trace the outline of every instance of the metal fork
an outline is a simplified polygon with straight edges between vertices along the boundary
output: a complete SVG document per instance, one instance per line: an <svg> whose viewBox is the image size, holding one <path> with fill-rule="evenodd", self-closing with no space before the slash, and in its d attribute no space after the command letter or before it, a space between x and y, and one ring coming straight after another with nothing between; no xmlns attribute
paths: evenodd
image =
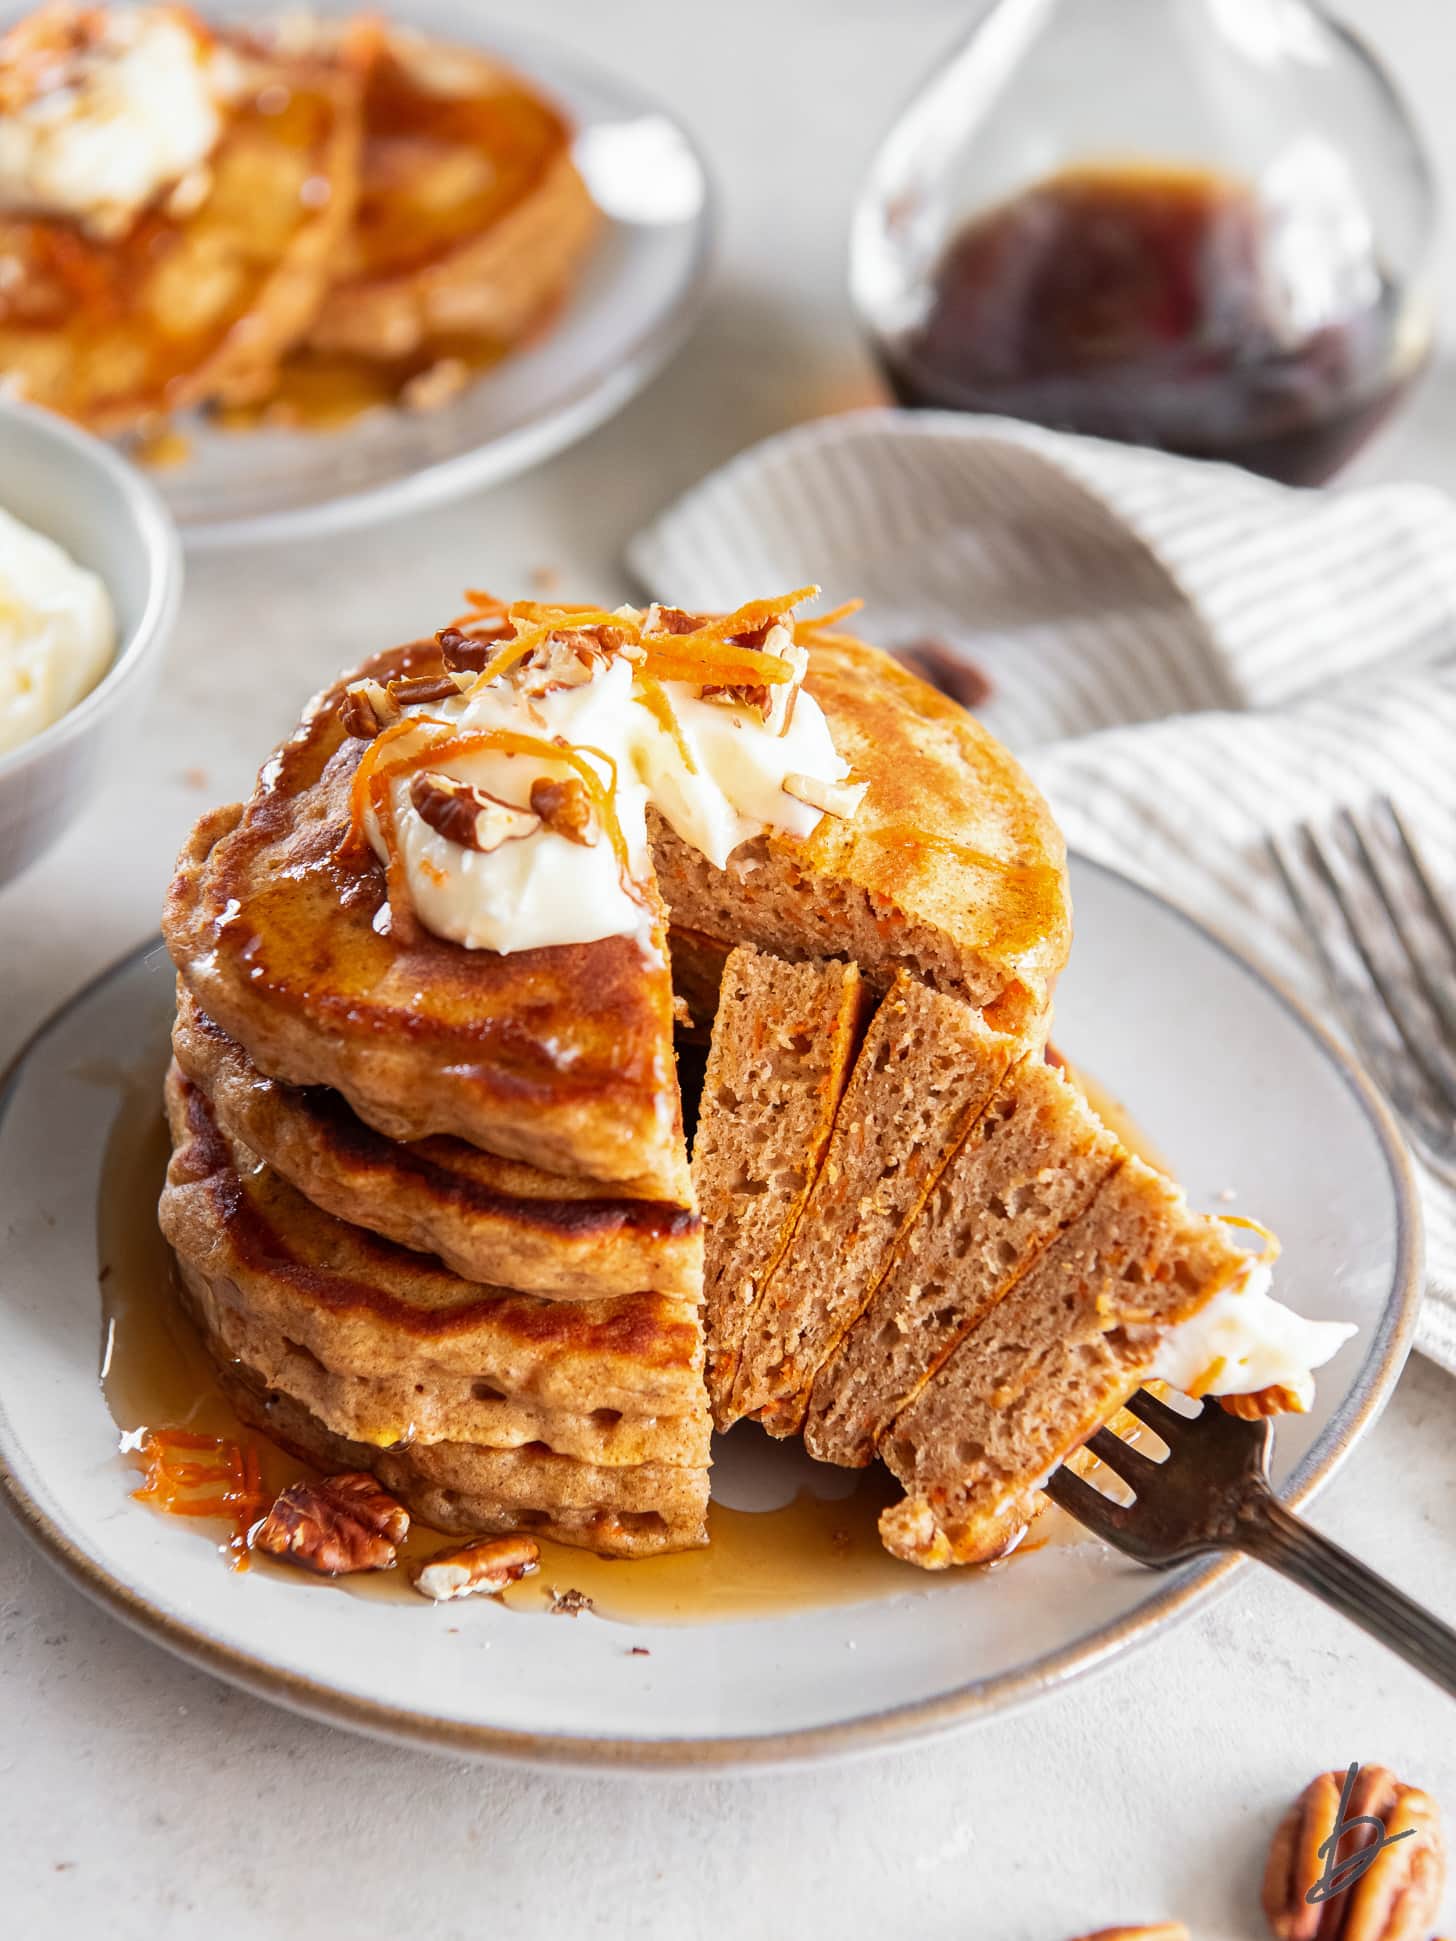
<svg viewBox="0 0 1456 1941"><path fill-rule="evenodd" d="M1269 838L1268 851L1299 923L1314 944L1328 986L1365 1061L1391 1101L1433 1171L1456 1187L1456 922L1393 801L1381 797L1378 818L1342 811L1338 819L1346 840L1338 845L1306 823L1287 840Z"/></svg>
<svg viewBox="0 0 1456 1941"><path fill-rule="evenodd" d="M1151 1568L1168 1569L1213 1552L1235 1549L1268 1564L1342 1613L1456 1697L1456 1632L1284 1507L1271 1491L1267 1469L1272 1423L1235 1417L1208 1400L1197 1415L1187 1416L1141 1390L1125 1406L1166 1444L1167 1459L1156 1458L1104 1427L1085 1446L1134 1492L1131 1504L1121 1504L1064 1467L1054 1472L1045 1489L1061 1508L1115 1548Z"/></svg>

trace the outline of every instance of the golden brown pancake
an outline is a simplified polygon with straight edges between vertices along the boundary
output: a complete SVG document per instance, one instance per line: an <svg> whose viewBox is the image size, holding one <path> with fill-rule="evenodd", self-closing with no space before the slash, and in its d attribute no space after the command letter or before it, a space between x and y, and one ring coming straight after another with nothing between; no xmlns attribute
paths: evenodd
<svg viewBox="0 0 1456 1941"><path fill-rule="evenodd" d="M504 350L521 339L554 303L595 232L600 219L570 156L571 131L563 116L522 78L486 55L387 27L350 33L355 57L364 56L362 181L355 217L337 253L331 287L308 334L314 348L392 363L461 345L473 359L489 344Z"/></svg>
<svg viewBox="0 0 1456 1941"><path fill-rule="evenodd" d="M166 1086L174 1149L158 1214L163 1231L181 1261L251 1315L338 1373L391 1377L403 1368L428 1369L434 1379L456 1375L542 1407L567 1410L608 1408L635 1416L690 1416L704 1409L701 1334L694 1305L652 1293L567 1303L463 1281L427 1256L415 1254L322 1212L219 1129L204 1096L174 1068ZM410 1433L410 1422L389 1425L398 1439Z"/></svg>
<svg viewBox="0 0 1456 1941"><path fill-rule="evenodd" d="M651 1290L698 1300L702 1277L702 1220L690 1209L661 1201L607 1196L590 1183L548 1174L444 1136L402 1146L365 1125L338 1094L321 1087L296 1088L262 1076L239 1046L203 1013L180 978L173 1048L181 1069L206 1095L221 1128L252 1150L323 1210L439 1259L464 1278L572 1301Z"/></svg>
<svg viewBox="0 0 1456 1941"><path fill-rule="evenodd" d="M205 399L243 400L269 388L281 355L304 334L318 309L338 249L350 223L358 181L360 130L358 78L348 70L316 61L255 57L245 62L245 87L226 113L224 130L209 164L210 185L202 202L187 214L168 214L165 197L144 211L122 237L97 237L71 222L0 213L0 260L9 270L0 287L0 372L29 399L106 432L120 430Z"/></svg>
<svg viewBox="0 0 1456 1941"><path fill-rule="evenodd" d="M968 998L995 1028L1039 1044L1046 1034L1051 991L1070 949L1070 910L1063 839L1038 791L1008 752L961 708L878 651L845 635L816 637L805 684L827 716L836 748L869 790L852 820L825 816L807 841L771 833L739 848L726 871L715 871L657 819L653 861L674 925L693 934L695 963L708 961L707 939L730 946L747 941L787 957L842 956L858 962L867 979L884 992L901 966L935 988Z"/></svg>
<svg viewBox="0 0 1456 1941"><path fill-rule="evenodd" d="M168 948L200 1005L267 1075L301 1085L324 1084L342 1093L361 1118L390 1138L414 1141L443 1133L554 1173L631 1185L678 1204L692 1203L672 1050L672 993L662 924L651 957L629 936L503 955L464 948L415 926L375 927L386 898L384 870L369 850L349 844L349 788L366 744L346 736L336 716L343 680L311 702L299 729L265 766L249 804L218 810L198 823L180 860L163 916ZM378 656L365 667L379 679L439 668L433 641Z"/></svg>
<svg viewBox="0 0 1456 1941"><path fill-rule="evenodd" d="M708 1471L651 1464L625 1469L602 1468L537 1448L497 1450L446 1441L386 1451L332 1434L298 1401L265 1387L242 1363L219 1362L219 1383L239 1417L297 1456L329 1472L370 1470L419 1520L437 1531L467 1535L524 1531L610 1556L639 1557L702 1546L707 1540Z"/></svg>
<svg viewBox="0 0 1456 1941"><path fill-rule="evenodd" d="M159 1208L160 1222L178 1257L183 1294L238 1413L288 1448L329 1468L369 1468L417 1514L447 1532L531 1529L611 1554L647 1554L703 1542L709 1434L697 1313L690 1305L647 1294L585 1304L550 1302L460 1281L439 1266L321 1213L219 1130L203 1095L173 1066L165 1089L174 1150Z"/></svg>

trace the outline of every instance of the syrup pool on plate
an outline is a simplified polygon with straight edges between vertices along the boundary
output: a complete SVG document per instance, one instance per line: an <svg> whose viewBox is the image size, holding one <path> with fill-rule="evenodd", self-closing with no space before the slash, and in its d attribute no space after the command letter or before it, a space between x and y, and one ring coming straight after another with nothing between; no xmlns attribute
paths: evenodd
<svg viewBox="0 0 1456 1941"><path fill-rule="evenodd" d="M812 1463L795 1445L775 1444L747 1423L715 1447L715 1489L706 1548L645 1560L616 1560L542 1540L540 1570L493 1601L519 1612L547 1612L560 1591L580 1591L600 1616L640 1623L710 1622L908 1594L943 1594L953 1588L958 1573L930 1576L889 1556L879 1544L876 1518L897 1491L883 1471L847 1472ZM166 1045L158 1045L128 1069L96 1074L119 1099L102 1172L97 1219L104 1396L127 1449L144 1430L184 1432L256 1452L265 1497L317 1473L241 1422L217 1385L212 1364L174 1292L174 1263L154 1215L170 1149L160 1104ZM407 1566L459 1540L415 1523L393 1571L327 1581L253 1552L248 1563L311 1591L335 1590L427 1608L408 1583ZM198 1536L236 1559L234 1525L224 1519L198 1519Z"/></svg>

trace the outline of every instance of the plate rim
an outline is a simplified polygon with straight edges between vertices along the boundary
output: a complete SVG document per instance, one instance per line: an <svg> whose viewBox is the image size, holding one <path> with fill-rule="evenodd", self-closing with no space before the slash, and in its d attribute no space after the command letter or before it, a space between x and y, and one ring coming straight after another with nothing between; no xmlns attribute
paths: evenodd
<svg viewBox="0 0 1456 1941"><path fill-rule="evenodd" d="M220 553L253 546L323 538L366 528L394 515L409 516L503 482L545 462L601 426L629 403L685 344L704 312L721 223L721 196L706 151L685 121L631 76L535 30L504 26L468 43L527 71L551 94L553 74L572 75L628 93L640 111L649 109L669 121L697 165L704 189L682 282L670 303L648 322L614 368L575 385L550 408L510 431L390 480L289 511L190 521L181 512L172 512L184 548L191 553Z"/></svg>
<svg viewBox="0 0 1456 1941"><path fill-rule="evenodd" d="M220 1641L161 1611L73 1543L20 1481L0 1443L0 1498L49 1562L104 1610L185 1661L257 1696L319 1721L399 1743L508 1764L581 1771L639 1770L655 1774L720 1774L800 1767L822 1759L923 1742L983 1719L1018 1709L1146 1642L1222 1592L1250 1560L1231 1554L1177 1572L1162 1591L1089 1638L1043 1654L1013 1672L834 1723L759 1735L644 1739L538 1732L454 1721L342 1692ZM1162 907L1262 984L1335 1068L1374 1132L1387 1166L1397 1215L1392 1287L1359 1372L1321 1439L1296 1472L1281 1500L1298 1508L1330 1480L1387 1403L1412 1345L1422 1287L1423 1257L1420 1199L1411 1160L1393 1114L1351 1054L1287 984L1249 956L1243 947L1172 898L1107 863L1073 850L1070 860ZM96 973L33 1029L0 1074L0 1126L4 1123L30 1059L47 1039L106 984L164 945L154 936Z"/></svg>

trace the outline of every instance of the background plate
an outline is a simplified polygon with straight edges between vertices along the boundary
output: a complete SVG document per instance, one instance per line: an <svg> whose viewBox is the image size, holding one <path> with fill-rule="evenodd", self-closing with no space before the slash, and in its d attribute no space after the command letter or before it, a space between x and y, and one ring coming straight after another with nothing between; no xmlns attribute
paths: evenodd
<svg viewBox="0 0 1456 1941"><path fill-rule="evenodd" d="M704 164L682 126L626 77L606 72L545 41L493 26L469 0L400 0L386 9L392 21L500 55L564 107L576 127L575 159L609 219L559 317L539 342L513 355L437 413L379 411L333 433L258 429L229 435L192 413L177 420L193 449L186 463L153 476L192 548L318 536L428 506L520 473L584 435L621 407L681 343L696 315L710 248L711 196ZM354 15L357 0L316 0L309 11L325 16ZM25 5L0 4L0 22L29 10Z"/></svg>
<svg viewBox="0 0 1456 1941"><path fill-rule="evenodd" d="M98 1172L122 1073L142 1045L162 1043L173 1000L171 970L160 947L130 959L79 996L31 1042L0 1096L0 1483L50 1557L114 1612L191 1660L266 1696L344 1724L469 1752L564 1764L752 1765L907 1739L1029 1698L1152 1631L1241 1567L1225 1562L1154 1577L1093 1544L1049 1547L986 1573L950 1573L872 1602L729 1623L678 1627L547 1621L486 1607L460 1611L342 1598L272 1573L230 1574L195 1531L135 1505L96 1377L99 1330L95 1220ZM1230 1211L1258 1213L1284 1238L1279 1292L1306 1314L1357 1321L1361 1332L1322 1373L1316 1410L1279 1427L1277 1471L1294 1501L1329 1475L1377 1413L1405 1359L1418 1291L1419 1235L1408 1166L1383 1107L1322 1033L1248 965L1182 914L1098 865L1073 864L1079 943L1059 997L1058 1043L1122 1098L1204 1206L1232 1187ZM769 1451L753 1487L799 1474L802 1457ZM746 1487L737 1437L718 1481L738 1501Z"/></svg>

